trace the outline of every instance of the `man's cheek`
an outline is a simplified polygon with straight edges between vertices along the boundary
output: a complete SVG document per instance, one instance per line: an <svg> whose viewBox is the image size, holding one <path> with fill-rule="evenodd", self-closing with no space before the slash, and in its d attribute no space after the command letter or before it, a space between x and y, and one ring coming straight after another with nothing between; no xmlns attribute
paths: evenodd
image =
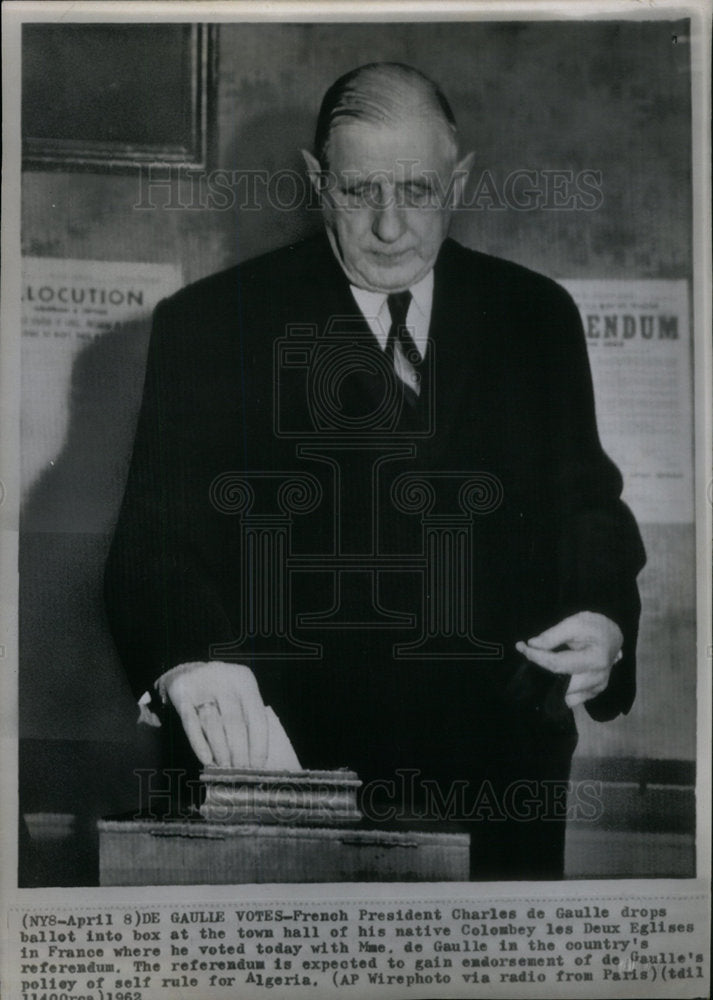
<svg viewBox="0 0 713 1000"><path fill-rule="evenodd" d="M341 219L341 230L343 238L349 247L355 252L359 252L359 248L363 244L366 228L366 224L357 215Z"/></svg>

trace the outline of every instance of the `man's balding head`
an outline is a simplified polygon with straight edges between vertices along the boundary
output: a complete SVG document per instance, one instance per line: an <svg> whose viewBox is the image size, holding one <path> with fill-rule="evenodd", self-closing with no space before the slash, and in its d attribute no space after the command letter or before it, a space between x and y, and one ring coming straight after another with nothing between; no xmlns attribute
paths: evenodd
<svg viewBox="0 0 713 1000"><path fill-rule="evenodd" d="M457 134L455 118L447 99L435 82L413 67L399 63L382 62L366 64L343 75L326 91L318 116L314 149L315 155L325 169L328 164L328 148L332 133L338 126L360 121L375 125L394 126L406 123L442 129L445 141L452 145L454 158L457 151Z"/></svg>

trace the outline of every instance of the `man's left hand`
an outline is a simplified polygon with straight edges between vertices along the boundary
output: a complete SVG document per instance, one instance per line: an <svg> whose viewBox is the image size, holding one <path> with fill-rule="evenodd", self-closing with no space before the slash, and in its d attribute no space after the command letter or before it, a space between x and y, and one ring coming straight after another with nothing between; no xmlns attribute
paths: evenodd
<svg viewBox="0 0 713 1000"><path fill-rule="evenodd" d="M526 642L516 642L516 649L532 662L554 673L571 675L565 698L566 704L571 708L594 697L606 689L612 667L620 659L623 636L617 624L602 614L591 612L580 612L567 618Z"/></svg>

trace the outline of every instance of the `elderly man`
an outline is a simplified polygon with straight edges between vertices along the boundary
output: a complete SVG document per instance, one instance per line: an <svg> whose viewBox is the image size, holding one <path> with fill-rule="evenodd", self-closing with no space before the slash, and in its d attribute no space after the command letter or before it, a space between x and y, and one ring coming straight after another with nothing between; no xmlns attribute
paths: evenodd
<svg viewBox="0 0 713 1000"><path fill-rule="evenodd" d="M422 73L401 64L370 64L341 77L325 95L307 168L321 205L326 234L200 281L157 307L132 465L106 575L107 606L116 641L148 721L186 738L202 765L273 767L353 766L366 781L363 809L372 820L401 816L448 823L471 832L473 878L554 877L562 874L566 786L576 734L571 708L583 702L594 719L609 719L632 706L639 603L635 579L645 559L636 525L619 498L622 478L599 446L585 346L577 310L562 288L525 268L463 248L446 236L473 158L459 153L455 120L443 93Z"/></svg>

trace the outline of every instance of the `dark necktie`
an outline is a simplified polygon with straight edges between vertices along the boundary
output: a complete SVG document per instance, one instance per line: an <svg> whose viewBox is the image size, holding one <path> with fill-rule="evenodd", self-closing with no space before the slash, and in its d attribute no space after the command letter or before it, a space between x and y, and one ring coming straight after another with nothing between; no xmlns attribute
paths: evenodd
<svg viewBox="0 0 713 1000"><path fill-rule="evenodd" d="M423 360L406 324L406 319L412 296L409 290L401 292L389 294L386 299L391 319L391 324L388 335L385 350L387 356L393 365L395 345L397 340L401 346L401 351L404 357L418 374L418 369ZM415 406L418 399L418 393L410 386L403 382L399 377L404 387L405 398L411 406Z"/></svg>

